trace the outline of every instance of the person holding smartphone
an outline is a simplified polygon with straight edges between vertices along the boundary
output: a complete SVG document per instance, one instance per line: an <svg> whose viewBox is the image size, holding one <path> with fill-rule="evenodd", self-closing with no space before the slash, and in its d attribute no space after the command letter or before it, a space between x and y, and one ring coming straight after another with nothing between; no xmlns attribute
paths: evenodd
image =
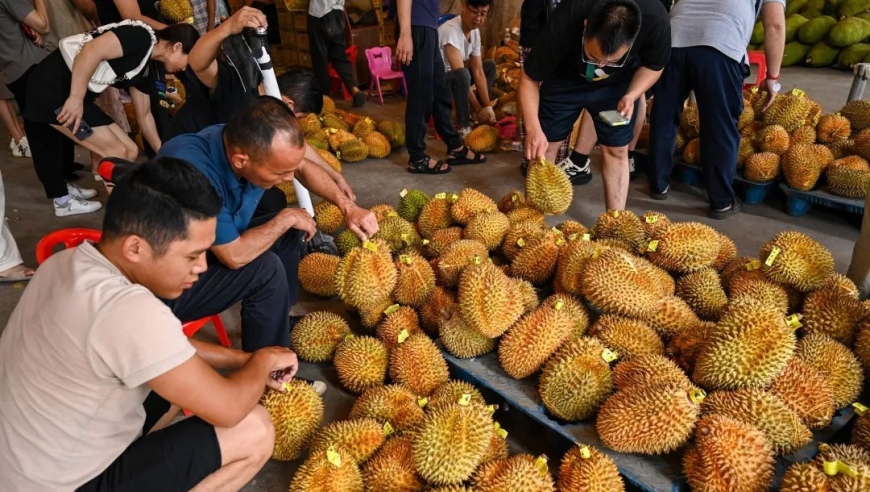
<svg viewBox="0 0 870 492"><path fill-rule="evenodd" d="M667 12L659 0L575 0L560 3L543 28L533 48L524 61L524 71L521 77L519 96L526 128L525 155L527 159L545 158L555 160L559 147L569 135L583 108L592 114L599 143L602 150L606 209L621 210L626 206L629 177L628 146L633 137L633 122L637 115L638 100L659 78L670 54L670 31ZM603 119L601 113L614 110L621 117L614 119L612 113Z"/></svg>

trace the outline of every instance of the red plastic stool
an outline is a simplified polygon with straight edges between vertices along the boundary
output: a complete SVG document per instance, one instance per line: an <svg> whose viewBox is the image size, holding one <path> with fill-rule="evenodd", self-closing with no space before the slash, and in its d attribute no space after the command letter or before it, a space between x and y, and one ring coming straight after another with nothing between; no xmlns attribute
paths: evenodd
<svg viewBox="0 0 870 492"><path fill-rule="evenodd" d="M330 62L328 65L328 71L331 83L331 87L330 89L332 93L338 92L342 92L344 101L347 101L353 98L339 75ZM358 53L358 48L355 44L346 49L345 53L351 66L355 66Z"/></svg>
<svg viewBox="0 0 870 492"><path fill-rule="evenodd" d="M743 89L749 89L753 87L758 86L766 79L767 73L766 58L763 51L747 51L749 65L758 65L758 71L756 81L754 84L748 83L744 83Z"/></svg>

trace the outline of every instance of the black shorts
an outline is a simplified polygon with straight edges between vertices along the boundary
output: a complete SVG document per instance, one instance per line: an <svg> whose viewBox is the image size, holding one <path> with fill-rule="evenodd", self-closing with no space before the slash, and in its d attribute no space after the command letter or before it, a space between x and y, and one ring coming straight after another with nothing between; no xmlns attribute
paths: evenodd
<svg viewBox="0 0 870 492"><path fill-rule="evenodd" d="M552 78L541 83L539 114L540 124L549 142L560 142L569 137L578 118L584 108L591 114L594 123L599 144L608 147L622 147L627 145L633 140L634 124L637 113L638 104L636 100L631 123L626 125L612 127L598 117L599 112L616 109L618 103L627 92L630 82L608 85L593 86L592 84L561 78Z"/></svg>
<svg viewBox="0 0 870 492"><path fill-rule="evenodd" d="M84 485L78 488L77 492L119 492L188 491L221 467L221 453L214 427L197 417L191 417L148 435L147 431L169 410L169 403L152 392L145 401L146 419L142 437L134 442L102 473Z"/></svg>

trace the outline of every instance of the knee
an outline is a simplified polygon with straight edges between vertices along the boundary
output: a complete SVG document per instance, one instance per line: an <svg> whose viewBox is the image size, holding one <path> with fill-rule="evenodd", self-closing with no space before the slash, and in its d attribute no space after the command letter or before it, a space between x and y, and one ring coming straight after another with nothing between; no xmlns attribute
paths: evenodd
<svg viewBox="0 0 870 492"><path fill-rule="evenodd" d="M497 68L496 64L494 60L489 60L489 59L483 61L483 66L484 72L488 75L494 75L497 69Z"/></svg>
<svg viewBox="0 0 870 492"><path fill-rule="evenodd" d="M240 423L240 430L245 439L249 453L253 457L261 458L264 463L273 454L275 439L275 429L270 415L264 407L258 404L251 411Z"/></svg>
<svg viewBox="0 0 870 492"><path fill-rule="evenodd" d="M469 86L470 88L472 78L470 72L467 68L461 68L454 71L456 78L462 86Z"/></svg>
<svg viewBox="0 0 870 492"><path fill-rule="evenodd" d="M610 147L601 145L601 150L605 157L616 159L628 159L628 146L614 147Z"/></svg>
<svg viewBox="0 0 870 492"><path fill-rule="evenodd" d="M270 251L267 251L252 261L249 265L255 269L255 273L254 278L266 281L275 277L279 279L284 277L284 266L280 258L274 253Z"/></svg>

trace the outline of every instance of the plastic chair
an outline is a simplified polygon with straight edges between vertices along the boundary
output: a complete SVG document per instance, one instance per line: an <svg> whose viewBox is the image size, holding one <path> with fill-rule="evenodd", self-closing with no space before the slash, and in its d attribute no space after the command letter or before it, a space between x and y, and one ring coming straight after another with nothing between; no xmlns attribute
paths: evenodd
<svg viewBox="0 0 870 492"><path fill-rule="evenodd" d="M766 57L763 51L748 51L747 53L748 63L758 65L758 71L756 81L754 84L750 83L744 83L743 89L749 89L753 87L758 86L766 79L767 74Z"/></svg>
<svg viewBox="0 0 870 492"><path fill-rule="evenodd" d="M403 91L407 96L407 88L404 73L400 71L394 71L392 67L392 52L390 47L374 47L365 50L370 72L378 92L380 104L384 105L381 83L381 80L388 80L401 79ZM371 83L367 93L367 98L372 94L373 88Z"/></svg>
<svg viewBox="0 0 870 492"><path fill-rule="evenodd" d="M328 71L331 83L330 91L336 92L340 89L343 95L343 99L347 101L352 99L352 96L343 82L343 81L330 62L328 66ZM356 45L352 45L344 51L352 67L355 65L358 54L358 48Z"/></svg>
<svg viewBox="0 0 870 492"><path fill-rule="evenodd" d="M67 249L76 247L85 241L99 241L101 237L101 231L84 228L69 228L51 232L42 238L36 245L36 259L40 265L52 255L56 246L63 244ZM183 331L186 336L190 337L210 321L213 323L221 344L226 347L231 347L231 343L228 337L225 326L218 314L183 324Z"/></svg>

